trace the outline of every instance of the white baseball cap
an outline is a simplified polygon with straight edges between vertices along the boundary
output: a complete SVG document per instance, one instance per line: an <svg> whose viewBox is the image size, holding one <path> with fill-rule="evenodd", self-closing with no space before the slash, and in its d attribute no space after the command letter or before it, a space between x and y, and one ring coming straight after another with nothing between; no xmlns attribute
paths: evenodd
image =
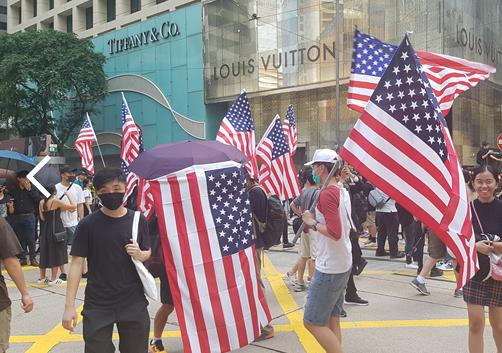
<svg viewBox="0 0 502 353"><path fill-rule="evenodd" d="M330 149L317 149L314 153L312 161L304 164L308 166L309 166L315 163L335 163L340 160L339 159L338 155L334 150Z"/></svg>

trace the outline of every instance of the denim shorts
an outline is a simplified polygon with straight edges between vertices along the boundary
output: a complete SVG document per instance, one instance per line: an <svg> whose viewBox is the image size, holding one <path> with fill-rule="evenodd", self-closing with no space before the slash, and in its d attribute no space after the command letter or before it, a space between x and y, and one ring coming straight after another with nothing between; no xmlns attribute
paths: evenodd
<svg viewBox="0 0 502 353"><path fill-rule="evenodd" d="M340 317L343 311L344 294L350 274L352 269L344 273L334 274L327 274L320 272L316 268L312 281L310 285L304 310L304 322L315 325L322 326L326 326L329 322L330 316Z"/></svg>

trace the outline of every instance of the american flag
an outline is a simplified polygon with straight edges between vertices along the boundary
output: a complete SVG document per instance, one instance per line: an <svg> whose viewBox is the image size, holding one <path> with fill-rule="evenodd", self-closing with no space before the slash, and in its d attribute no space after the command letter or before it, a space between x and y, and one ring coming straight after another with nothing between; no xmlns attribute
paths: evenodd
<svg viewBox="0 0 502 353"><path fill-rule="evenodd" d="M293 105L289 105L287 111L286 116L283 123L283 127L286 138L291 155L294 156L296 152L298 142L297 131L297 127Z"/></svg>
<svg viewBox="0 0 502 353"><path fill-rule="evenodd" d="M145 217L149 220L153 214L154 210L154 202L153 197L152 190L150 186L150 181L142 178L138 178L137 210L142 212Z"/></svg>
<svg viewBox="0 0 502 353"><path fill-rule="evenodd" d="M271 123L257 147L256 152L258 159L263 163L260 170L260 182L268 193L277 195L283 200L288 200L294 198L300 194L300 187L295 166L292 160L288 145L286 141L286 136L281 125L280 117L277 115Z"/></svg>
<svg viewBox="0 0 502 353"><path fill-rule="evenodd" d="M221 122L219 130L216 137L217 141L233 146L240 150L249 160L245 166L250 176L254 178L258 178L258 169L255 152L255 136L254 125L249 103L246 92L242 92L232 105Z"/></svg>
<svg viewBox="0 0 502 353"><path fill-rule="evenodd" d="M347 139L339 155L372 183L407 209L434 232L453 252L461 267L459 281L462 285L477 271L477 259L467 193L462 171L445 121L432 90L431 86L409 41L407 35L396 51L365 109Z"/></svg>
<svg viewBox="0 0 502 353"><path fill-rule="evenodd" d="M495 67L450 56L421 51L416 51L433 91L439 103L440 109L445 117L448 113L455 98L460 94L475 86L480 81L489 79L490 74L496 71ZM354 44L351 73L349 83L347 102L349 108L362 113L375 88L398 47L382 41L370 35L355 30Z"/></svg>
<svg viewBox="0 0 502 353"><path fill-rule="evenodd" d="M88 113L86 113L83 122L81 129L77 138L75 142L75 148L79 153L81 157L81 164L92 176L94 173L94 166L93 149L92 145L94 141L97 141L97 139L90 120Z"/></svg>
<svg viewBox="0 0 502 353"><path fill-rule="evenodd" d="M125 201L132 194L138 178L134 173L130 172L129 167L131 163L135 160L141 151L142 147L140 130L134 121L126 100L124 95L122 92L122 104L121 108L122 128L122 137L121 160L121 167L123 172L126 176L126 190Z"/></svg>
<svg viewBox="0 0 502 353"><path fill-rule="evenodd" d="M260 328L268 324L272 318L257 278L256 252L252 236L252 219L249 201L245 188L244 168L238 163L229 161L210 165L200 165L150 181L160 228L167 275L171 284L173 298L182 334L183 351L187 353L227 352L244 346L254 341L260 334Z"/></svg>

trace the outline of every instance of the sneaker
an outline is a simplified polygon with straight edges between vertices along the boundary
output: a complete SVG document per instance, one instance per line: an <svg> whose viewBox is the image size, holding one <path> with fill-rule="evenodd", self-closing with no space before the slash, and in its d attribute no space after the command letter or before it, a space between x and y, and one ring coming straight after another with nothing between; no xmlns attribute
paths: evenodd
<svg viewBox="0 0 502 353"><path fill-rule="evenodd" d="M50 281L49 278L45 277L46 278L40 279L40 277L37 281L37 284L49 284Z"/></svg>
<svg viewBox="0 0 502 353"><path fill-rule="evenodd" d="M295 283L294 290L296 292L301 292L306 290L307 289L307 285L304 283Z"/></svg>
<svg viewBox="0 0 502 353"><path fill-rule="evenodd" d="M414 261L412 261L412 257L408 255L406 255L406 264L410 264Z"/></svg>
<svg viewBox="0 0 502 353"><path fill-rule="evenodd" d="M399 253L392 255L391 253L390 257L391 259L395 259L404 258L405 257L405 253L403 252L397 252Z"/></svg>
<svg viewBox="0 0 502 353"><path fill-rule="evenodd" d="M61 273L59 277L60 280L61 278L61 280L66 282L67 280L67 274L65 273Z"/></svg>
<svg viewBox="0 0 502 353"><path fill-rule="evenodd" d="M151 341L150 339L149 349L148 353L167 353L163 345L162 340L158 340L154 341L153 338Z"/></svg>
<svg viewBox="0 0 502 353"><path fill-rule="evenodd" d="M27 266L28 264L27 259L25 258L21 258L20 261L20 265L23 266Z"/></svg>
<svg viewBox="0 0 502 353"><path fill-rule="evenodd" d="M369 237L368 240L367 239L364 243L364 245L368 245L371 244L376 243L376 239L371 237Z"/></svg>
<svg viewBox="0 0 502 353"><path fill-rule="evenodd" d="M57 279L53 281L49 281L48 284L51 285L58 285L67 283L67 281L65 280L60 279L62 278L57 278Z"/></svg>
<svg viewBox="0 0 502 353"><path fill-rule="evenodd" d="M460 298L463 297L463 290L461 289L455 289L454 293L454 297L456 298Z"/></svg>
<svg viewBox="0 0 502 353"><path fill-rule="evenodd" d="M375 256L380 257L389 256L389 253L385 251L383 252L376 251Z"/></svg>
<svg viewBox="0 0 502 353"><path fill-rule="evenodd" d="M286 243L282 245L283 249L290 248L294 247L295 245L292 243L288 243L290 242Z"/></svg>
<svg viewBox="0 0 502 353"><path fill-rule="evenodd" d="M360 238L369 238L370 236L368 231L364 231L360 234Z"/></svg>
<svg viewBox="0 0 502 353"><path fill-rule="evenodd" d="M254 341L257 342L269 339L274 337L275 335L273 326L270 325L266 325L264 328L263 326L260 336Z"/></svg>
<svg viewBox="0 0 502 353"><path fill-rule="evenodd" d="M347 316L347 314L345 310L343 308L342 311L339 316L340 317L346 318Z"/></svg>
<svg viewBox="0 0 502 353"><path fill-rule="evenodd" d="M369 302L363 299L358 296L354 296L356 297L350 298L346 297L344 303L347 304L357 305L361 306L365 306L369 305Z"/></svg>
<svg viewBox="0 0 502 353"><path fill-rule="evenodd" d="M292 273L288 271L283 278L287 281L292 285L295 285L296 283L296 273Z"/></svg>
<svg viewBox="0 0 502 353"><path fill-rule="evenodd" d="M435 267L433 267L430 273L430 277L438 277L443 276L443 271Z"/></svg>
<svg viewBox="0 0 502 353"><path fill-rule="evenodd" d="M34 258L32 259L30 259L30 265L34 267L38 267L39 265L38 261Z"/></svg>
<svg viewBox="0 0 502 353"><path fill-rule="evenodd" d="M359 265L354 268L353 274L357 276L361 274L368 263L368 261L366 259L362 258L360 263L359 264Z"/></svg>
<svg viewBox="0 0 502 353"><path fill-rule="evenodd" d="M429 296L430 294L425 285L425 283L420 283L415 277L410 283L410 285L419 291L422 295Z"/></svg>
<svg viewBox="0 0 502 353"><path fill-rule="evenodd" d="M82 273L81 278L86 279L88 278L88 272L84 273Z"/></svg>
<svg viewBox="0 0 502 353"><path fill-rule="evenodd" d="M444 271L453 271L453 266L451 262L442 263L442 262L437 265L437 269Z"/></svg>
<svg viewBox="0 0 502 353"><path fill-rule="evenodd" d="M405 264L405 268L410 269L418 269L419 267L417 263L415 262L411 262L413 263Z"/></svg>

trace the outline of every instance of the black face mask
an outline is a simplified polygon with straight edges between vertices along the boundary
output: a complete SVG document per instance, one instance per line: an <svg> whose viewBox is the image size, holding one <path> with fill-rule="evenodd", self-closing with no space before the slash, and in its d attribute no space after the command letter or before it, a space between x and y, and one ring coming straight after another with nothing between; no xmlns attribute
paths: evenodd
<svg viewBox="0 0 502 353"><path fill-rule="evenodd" d="M116 210L122 205L125 194L124 192L114 192L112 193L102 193L97 195L99 198L103 206L110 210Z"/></svg>
<svg viewBox="0 0 502 353"><path fill-rule="evenodd" d="M68 176L67 179L69 183L70 181L70 183L75 181L75 176Z"/></svg>

